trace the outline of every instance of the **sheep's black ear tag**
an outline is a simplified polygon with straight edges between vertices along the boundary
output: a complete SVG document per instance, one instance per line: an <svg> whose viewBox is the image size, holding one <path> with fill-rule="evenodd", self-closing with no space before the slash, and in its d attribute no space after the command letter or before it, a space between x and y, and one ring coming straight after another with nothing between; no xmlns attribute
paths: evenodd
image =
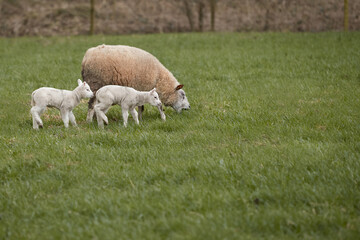
<svg viewBox="0 0 360 240"><path fill-rule="evenodd" d="M180 84L182 85L178 85L175 89L175 91L182 89L184 85Z"/></svg>

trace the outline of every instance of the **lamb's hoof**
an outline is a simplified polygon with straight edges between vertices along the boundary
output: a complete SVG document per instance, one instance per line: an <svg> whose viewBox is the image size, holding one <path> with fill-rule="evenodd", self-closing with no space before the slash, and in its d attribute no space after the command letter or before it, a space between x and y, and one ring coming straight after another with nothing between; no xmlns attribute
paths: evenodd
<svg viewBox="0 0 360 240"><path fill-rule="evenodd" d="M39 125L39 128L43 129L43 125Z"/></svg>

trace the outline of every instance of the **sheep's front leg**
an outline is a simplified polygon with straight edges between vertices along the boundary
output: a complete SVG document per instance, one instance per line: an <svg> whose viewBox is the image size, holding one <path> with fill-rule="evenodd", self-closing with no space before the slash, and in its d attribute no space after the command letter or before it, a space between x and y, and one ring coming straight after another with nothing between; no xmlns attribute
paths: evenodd
<svg viewBox="0 0 360 240"><path fill-rule="evenodd" d="M65 109L61 109L60 111L63 122L64 122L65 128L68 128L69 124L69 111Z"/></svg>
<svg viewBox="0 0 360 240"><path fill-rule="evenodd" d="M76 127L77 125L75 118L75 117L72 111L70 111L69 114L69 119L72 125Z"/></svg>
<svg viewBox="0 0 360 240"><path fill-rule="evenodd" d="M157 107L159 108L158 109L160 113L161 117L162 120L165 121L166 121L166 117L163 111L162 105Z"/></svg>
<svg viewBox="0 0 360 240"><path fill-rule="evenodd" d="M132 108L131 110L130 108L130 112L136 124L139 125L138 113L137 112L135 109L136 108Z"/></svg>
<svg viewBox="0 0 360 240"><path fill-rule="evenodd" d="M124 127L127 127L128 118L129 112L128 114L128 109L126 107L122 107L122 114L124 123Z"/></svg>

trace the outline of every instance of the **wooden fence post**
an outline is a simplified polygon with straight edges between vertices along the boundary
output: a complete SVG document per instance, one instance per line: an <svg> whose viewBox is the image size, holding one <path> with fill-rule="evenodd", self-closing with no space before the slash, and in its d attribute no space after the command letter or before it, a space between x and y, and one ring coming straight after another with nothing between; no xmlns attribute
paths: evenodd
<svg viewBox="0 0 360 240"><path fill-rule="evenodd" d="M94 3L95 5L95 0L90 0L90 31L89 31L91 36L92 35L94 34L94 17L95 13L94 15L95 10Z"/></svg>

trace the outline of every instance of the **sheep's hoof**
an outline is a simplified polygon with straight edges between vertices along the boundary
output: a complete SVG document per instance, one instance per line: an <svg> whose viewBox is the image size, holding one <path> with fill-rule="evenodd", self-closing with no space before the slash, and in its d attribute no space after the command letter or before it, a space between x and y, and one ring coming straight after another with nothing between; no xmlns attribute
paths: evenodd
<svg viewBox="0 0 360 240"><path fill-rule="evenodd" d="M43 125L38 125L40 126L38 127L42 129L43 127Z"/></svg>

